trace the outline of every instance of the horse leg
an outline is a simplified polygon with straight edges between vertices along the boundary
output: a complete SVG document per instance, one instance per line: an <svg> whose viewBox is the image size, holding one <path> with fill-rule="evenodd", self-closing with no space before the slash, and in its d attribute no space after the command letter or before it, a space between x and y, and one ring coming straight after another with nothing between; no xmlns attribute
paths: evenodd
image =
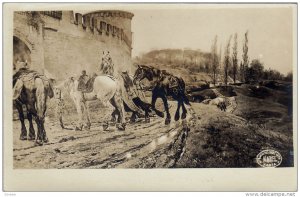
<svg viewBox="0 0 300 197"><path fill-rule="evenodd" d="M155 111L156 115L157 115L162 118L164 118L164 113L154 108L152 109Z"/></svg>
<svg viewBox="0 0 300 197"><path fill-rule="evenodd" d="M88 105L87 107L86 102L82 102L82 105L85 117L87 118L87 122L86 126L88 130L90 129L91 125L90 117L89 112Z"/></svg>
<svg viewBox="0 0 300 197"><path fill-rule="evenodd" d="M15 106L17 110L19 115L19 119L21 123L21 129L20 140L27 140L27 131L24 120L25 119L24 116L22 105L23 104L15 103Z"/></svg>
<svg viewBox="0 0 300 197"><path fill-rule="evenodd" d="M120 124L117 124L117 128L120 130L125 130L126 125L125 116L125 112L122 98L120 94L118 93L120 92L116 92L116 93L113 98L118 111L119 111L120 117L121 126Z"/></svg>
<svg viewBox="0 0 300 197"><path fill-rule="evenodd" d="M152 95L151 105L153 109L156 109L155 106L158 96L156 92L154 91L153 90Z"/></svg>
<svg viewBox="0 0 300 197"><path fill-rule="evenodd" d="M140 100L139 101L137 104L138 104L137 106L141 108L145 113L145 122L147 123L151 122L150 121L149 113L151 112L150 107L151 109L151 105Z"/></svg>
<svg viewBox="0 0 300 197"><path fill-rule="evenodd" d="M47 143L48 142L48 138L47 138L44 126L44 119L39 118L41 117L35 116L35 120L37 125L38 130L36 139L35 144L38 145L43 145L43 142Z"/></svg>
<svg viewBox="0 0 300 197"><path fill-rule="evenodd" d="M167 98L165 95L161 97L163 101L164 106L167 116L165 120L165 124L167 125L170 124L171 120L171 116L170 116L168 104L167 99Z"/></svg>
<svg viewBox="0 0 300 197"><path fill-rule="evenodd" d="M56 113L58 117L60 124L61 128L64 129L63 118L62 119L63 113L62 104L63 100L61 99L59 99L57 104Z"/></svg>
<svg viewBox="0 0 300 197"><path fill-rule="evenodd" d="M149 108L146 108L145 111L145 121L146 123L150 123L149 110Z"/></svg>
<svg viewBox="0 0 300 197"><path fill-rule="evenodd" d="M164 113L156 109L155 106L156 100L157 102L158 94L155 92L157 91L152 91L152 97L151 104L152 108L158 116L163 118L164 117Z"/></svg>
<svg viewBox="0 0 300 197"><path fill-rule="evenodd" d="M42 136L43 142L48 143L49 141L47 136L46 135L46 131L44 125L44 119L41 123L41 127L43 131Z"/></svg>
<svg viewBox="0 0 300 197"><path fill-rule="evenodd" d="M114 98L111 98L109 101L114 108L114 109L111 115L112 116L111 121L112 122L116 122L116 121L120 122L121 120L120 121L120 116L119 112L117 108L117 106L114 100ZM116 118L117 115L117 120Z"/></svg>
<svg viewBox="0 0 300 197"><path fill-rule="evenodd" d="M35 133L35 132L32 121L32 113L27 110L27 118L29 122L29 140L35 140L35 136L36 138Z"/></svg>
<svg viewBox="0 0 300 197"><path fill-rule="evenodd" d="M78 121L79 119L77 126L75 128L75 130L79 131L77 130L82 130L83 125L82 120L82 112L81 103L82 102L78 101L76 103L76 108L78 116Z"/></svg>
<svg viewBox="0 0 300 197"><path fill-rule="evenodd" d="M187 110L184 104L184 102L182 102L182 109L183 111L182 112L181 119L184 119L182 120L186 119Z"/></svg>
<svg viewBox="0 0 300 197"><path fill-rule="evenodd" d="M48 143L48 140L45 129L44 124L46 108L46 104L47 94L45 90L45 87L42 80L38 78L35 80L36 92L35 94L36 98L36 105L30 105L31 109L31 110L36 109L36 121L38 126L38 130L37 134L36 143L40 145L44 142Z"/></svg>
<svg viewBox="0 0 300 197"><path fill-rule="evenodd" d="M180 107L182 106L182 102L183 103L181 99L178 99L177 103L178 101L178 105L177 108L174 119L176 120L174 121L178 121L180 117L180 113L179 115L180 111Z"/></svg>
<svg viewBox="0 0 300 197"><path fill-rule="evenodd" d="M27 109L29 114L30 113L34 118L37 126L38 132L37 130L37 135L35 139L35 144L37 145L41 145L43 144L43 140L44 134L43 136L44 128L42 127L43 123L43 119L40 118L37 112L37 109L35 107L35 103L30 102L30 103L27 104Z"/></svg>
<svg viewBox="0 0 300 197"><path fill-rule="evenodd" d="M111 118L111 122L116 122L117 121L116 116L118 116L118 112L115 108L111 115L112 117Z"/></svg>
<svg viewBox="0 0 300 197"><path fill-rule="evenodd" d="M64 129L65 128L63 123L62 114L59 115L59 120L61 128Z"/></svg>
<svg viewBox="0 0 300 197"><path fill-rule="evenodd" d="M130 123L132 123L136 122L137 116L136 112L132 112L132 114L130 118Z"/></svg>

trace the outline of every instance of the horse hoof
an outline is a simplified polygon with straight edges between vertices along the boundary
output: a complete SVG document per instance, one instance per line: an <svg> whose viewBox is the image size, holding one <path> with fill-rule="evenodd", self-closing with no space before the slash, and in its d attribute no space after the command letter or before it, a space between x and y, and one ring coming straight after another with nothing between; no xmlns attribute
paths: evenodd
<svg viewBox="0 0 300 197"><path fill-rule="evenodd" d="M157 115L162 118L164 118L164 113L162 112L157 112Z"/></svg>
<svg viewBox="0 0 300 197"><path fill-rule="evenodd" d="M116 122L116 118L112 118L110 121L114 123Z"/></svg>
<svg viewBox="0 0 300 197"><path fill-rule="evenodd" d="M126 127L126 124L124 122L123 124L119 124L117 125L117 129L121 131L124 131Z"/></svg>
<svg viewBox="0 0 300 197"><path fill-rule="evenodd" d="M186 119L186 114L182 114L181 118L182 120Z"/></svg>
<svg viewBox="0 0 300 197"><path fill-rule="evenodd" d="M136 119L130 119L129 123L135 123L136 121Z"/></svg>
<svg viewBox="0 0 300 197"><path fill-rule="evenodd" d="M176 114L174 118L175 121L178 121L179 119L179 113L178 115Z"/></svg>
<svg viewBox="0 0 300 197"><path fill-rule="evenodd" d="M48 143L49 141L47 137L45 137L43 141L43 142Z"/></svg>
<svg viewBox="0 0 300 197"><path fill-rule="evenodd" d="M106 131L108 130L109 125L107 124L108 125L103 125L103 130Z"/></svg>
<svg viewBox="0 0 300 197"><path fill-rule="evenodd" d="M35 140L35 136L29 136L28 140L32 141Z"/></svg>
<svg viewBox="0 0 300 197"><path fill-rule="evenodd" d="M118 127L118 130L121 131L125 131L125 127Z"/></svg>
<svg viewBox="0 0 300 197"><path fill-rule="evenodd" d="M63 130L65 128L64 125L60 125Z"/></svg>
<svg viewBox="0 0 300 197"><path fill-rule="evenodd" d="M165 121L165 125L169 125L171 121L170 119L166 119Z"/></svg>
<svg viewBox="0 0 300 197"><path fill-rule="evenodd" d="M20 140L27 140L27 136L20 136Z"/></svg>
<svg viewBox="0 0 300 197"><path fill-rule="evenodd" d="M150 123L150 118L146 118L145 121L145 123Z"/></svg>
<svg viewBox="0 0 300 197"><path fill-rule="evenodd" d="M43 144L42 140L36 140L35 143L36 146L42 146Z"/></svg>
<svg viewBox="0 0 300 197"><path fill-rule="evenodd" d="M81 131L83 129L76 126L75 129L75 131Z"/></svg>
<svg viewBox="0 0 300 197"><path fill-rule="evenodd" d="M91 126L92 125L88 124L83 127L85 130L91 131L90 130Z"/></svg>

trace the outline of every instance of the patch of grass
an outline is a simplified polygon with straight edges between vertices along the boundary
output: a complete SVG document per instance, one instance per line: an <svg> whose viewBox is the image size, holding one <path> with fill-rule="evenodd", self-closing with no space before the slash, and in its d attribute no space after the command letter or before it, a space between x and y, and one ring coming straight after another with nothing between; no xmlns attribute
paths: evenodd
<svg viewBox="0 0 300 197"><path fill-rule="evenodd" d="M292 118L288 113L287 106L278 103L276 98L281 96L276 90L268 91L274 98L270 98L267 96L263 99L251 95L251 89L243 85L244 86L234 88L237 94L236 99L238 103L237 108L233 114L221 112L206 105L193 103L193 107L197 115L197 121L195 126L191 128L187 141L185 154L177 164L177 167L213 168L240 167L259 167L256 161L256 157L262 150L271 149L278 151L282 156L283 160L280 167L289 167L294 165L293 158L293 143Z"/></svg>

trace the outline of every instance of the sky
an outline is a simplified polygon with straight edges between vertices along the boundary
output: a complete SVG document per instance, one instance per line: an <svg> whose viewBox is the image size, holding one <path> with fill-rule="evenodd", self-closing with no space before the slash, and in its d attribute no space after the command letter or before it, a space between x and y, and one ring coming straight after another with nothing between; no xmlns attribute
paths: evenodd
<svg viewBox="0 0 300 197"><path fill-rule="evenodd" d="M124 10L132 12L134 16L132 20L133 44L132 56L134 57L154 49L162 49L173 48L182 49L186 48L193 49L199 49L206 52L210 51L213 40L216 34L218 37L218 44L222 49L222 56L224 56L224 48L230 35L238 34L238 58L242 60L242 48L245 32L248 31L249 47L249 59L259 59L264 63L265 67L275 69L285 74L292 71L293 63L293 49L296 45L296 40L293 41L294 34L293 9L289 5L268 7L263 5L257 6L248 6L240 5L235 7L231 6L218 6L220 5L208 6L191 4L178 7L178 5L155 5L157 6L150 5L141 7L125 8ZM231 41L231 51L233 42Z"/></svg>

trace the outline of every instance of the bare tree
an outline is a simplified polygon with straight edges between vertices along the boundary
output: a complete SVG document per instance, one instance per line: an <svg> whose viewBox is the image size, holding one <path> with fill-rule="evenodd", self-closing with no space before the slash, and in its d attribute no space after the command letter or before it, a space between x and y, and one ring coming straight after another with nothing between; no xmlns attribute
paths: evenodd
<svg viewBox="0 0 300 197"><path fill-rule="evenodd" d="M240 71L241 77L241 81L244 82L246 81L246 78L245 74L247 69L248 69L249 62L248 57L248 30L245 34L245 38L243 48L243 63L241 65Z"/></svg>
<svg viewBox="0 0 300 197"><path fill-rule="evenodd" d="M219 60L219 69L218 67L219 71L223 70L222 69L222 64L223 66L222 61L222 44L220 44L219 52L218 56ZM221 79L221 73L220 71L219 74L219 79Z"/></svg>
<svg viewBox="0 0 300 197"><path fill-rule="evenodd" d="M230 64L231 63L230 60L230 44L232 36L231 34L228 40L225 48L224 59L224 82L226 86L228 83L228 75Z"/></svg>
<svg viewBox="0 0 300 197"><path fill-rule="evenodd" d="M213 83L215 86L216 82L217 75L219 64L219 59L217 53L217 39L218 39L217 35L216 35L213 42L211 49L211 69L213 76Z"/></svg>
<svg viewBox="0 0 300 197"><path fill-rule="evenodd" d="M238 65L237 52L237 38L238 36L236 32L234 36L234 41L232 51L233 49L232 56L232 72L234 84L236 81L237 73L238 69Z"/></svg>
<svg viewBox="0 0 300 197"><path fill-rule="evenodd" d="M244 82L244 75L245 71L243 67L243 63L241 60L239 68L239 78L241 82Z"/></svg>

